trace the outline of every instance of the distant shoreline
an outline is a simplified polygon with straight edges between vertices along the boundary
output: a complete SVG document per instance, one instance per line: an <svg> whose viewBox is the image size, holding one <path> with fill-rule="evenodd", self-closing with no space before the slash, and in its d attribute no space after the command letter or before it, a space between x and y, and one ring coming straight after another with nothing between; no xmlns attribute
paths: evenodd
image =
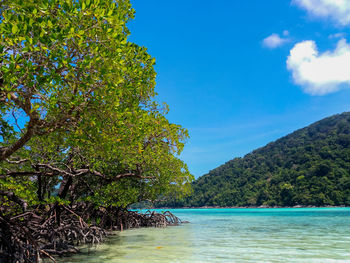
<svg viewBox="0 0 350 263"><path fill-rule="evenodd" d="M151 208L154 209L224 209L231 208L242 209L257 208L261 209L282 208L346 208L350 206L341 205L343 206L330 206L332 205L326 206L320 206L306 205L286 206L269 206L263 205L261 206L230 206L226 207L216 206L211 206L191 207L169 207Z"/></svg>

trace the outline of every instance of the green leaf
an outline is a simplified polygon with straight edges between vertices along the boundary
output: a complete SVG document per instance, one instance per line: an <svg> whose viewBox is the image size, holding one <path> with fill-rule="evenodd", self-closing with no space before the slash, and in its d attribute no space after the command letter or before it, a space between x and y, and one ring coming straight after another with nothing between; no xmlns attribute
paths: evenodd
<svg viewBox="0 0 350 263"><path fill-rule="evenodd" d="M14 24L12 27L12 33L15 34L18 32L18 28L17 24Z"/></svg>

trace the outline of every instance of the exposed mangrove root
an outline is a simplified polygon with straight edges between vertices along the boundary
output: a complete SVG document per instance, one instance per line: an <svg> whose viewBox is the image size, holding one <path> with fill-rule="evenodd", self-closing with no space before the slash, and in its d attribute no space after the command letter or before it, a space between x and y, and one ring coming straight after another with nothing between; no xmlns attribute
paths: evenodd
<svg viewBox="0 0 350 263"><path fill-rule="evenodd" d="M55 215L56 211L49 214L39 214L37 211L27 212L27 213L10 218L8 217L0 216L0 236L1 240L0 247L0 262L38 262L40 257L47 257L53 259L53 255L64 255L78 252L77 246L83 244L99 244L107 234L105 230L96 226L89 226L82 218L67 211L62 213L59 226L57 223Z"/></svg>
<svg viewBox="0 0 350 263"><path fill-rule="evenodd" d="M77 253L79 252L78 245L89 244L93 245L102 242L107 235L113 233L110 231L144 227L163 227L180 224L181 220L169 212L159 213L152 211L148 211L144 214L119 208L111 207L102 207L95 209L92 205L83 203L72 207L54 205L49 209L37 209L20 214L11 217L0 214L0 263L15 263L39 262L40 258L47 258L55 262L55 257Z"/></svg>
<svg viewBox="0 0 350 263"><path fill-rule="evenodd" d="M149 210L145 213L140 213L135 211L131 211L124 209L113 207L107 208L100 208L94 212L95 217L99 220L94 223L105 229L112 230L123 230L132 228L149 227L164 227L169 226L181 224L181 220L168 211L163 213L158 213Z"/></svg>

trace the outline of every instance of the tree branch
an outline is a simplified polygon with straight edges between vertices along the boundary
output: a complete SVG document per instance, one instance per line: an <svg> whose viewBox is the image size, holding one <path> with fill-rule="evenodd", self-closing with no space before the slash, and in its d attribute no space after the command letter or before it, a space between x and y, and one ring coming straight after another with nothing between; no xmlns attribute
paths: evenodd
<svg viewBox="0 0 350 263"><path fill-rule="evenodd" d="M28 124L27 130L26 131L23 135L23 136L10 146L8 147L1 147L0 150L0 161L7 159L9 157L15 152L19 149L23 147L31 138L34 135L35 131L35 127L38 121L38 119L36 118L31 118Z"/></svg>
<svg viewBox="0 0 350 263"><path fill-rule="evenodd" d="M7 162L11 164L19 164L30 161L27 159L16 160L12 160L6 159L6 163Z"/></svg>
<svg viewBox="0 0 350 263"><path fill-rule="evenodd" d="M24 213L26 211L28 204L23 200L18 197L12 192L8 191L4 191L0 190L0 196L6 196L9 200L14 202L20 205Z"/></svg>

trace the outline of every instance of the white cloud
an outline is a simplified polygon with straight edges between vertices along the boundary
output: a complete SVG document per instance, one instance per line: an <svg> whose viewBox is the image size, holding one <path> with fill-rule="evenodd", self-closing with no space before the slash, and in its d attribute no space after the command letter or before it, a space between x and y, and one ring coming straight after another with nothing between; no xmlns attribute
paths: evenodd
<svg viewBox="0 0 350 263"><path fill-rule="evenodd" d="M290 54L287 60L287 68L291 71L295 83L302 86L305 92L314 95L322 95L336 91L345 86L350 86L350 44L347 43L345 39L341 39L337 44L337 46L334 51L328 51L320 54L314 41L305 41L298 43L291 49Z"/></svg>
<svg viewBox="0 0 350 263"><path fill-rule="evenodd" d="M278 34L274 33L264 39L263 41L263 45L266 47L271 48L276 48L281 46L290 40L287 38L281 38ZM289 34L289 32L288 31L284 31L283 34L284 36L288 36Z"/></svg>
<svg viewBox="0 0 350 263"><path fill-rule="evenodd" d="M330 18L340 25L345 26L350 25L350 0L293 0L293 2L300 7L307 10L310 15L317 17L326 18Z"/></svg>
<svg viewBox="0 0 350 263"><path fill-rule="evenodd" d="M336 34L332 34L328 36L329 39L344 38L346 34L344 33L334 33Z"/></svg>

